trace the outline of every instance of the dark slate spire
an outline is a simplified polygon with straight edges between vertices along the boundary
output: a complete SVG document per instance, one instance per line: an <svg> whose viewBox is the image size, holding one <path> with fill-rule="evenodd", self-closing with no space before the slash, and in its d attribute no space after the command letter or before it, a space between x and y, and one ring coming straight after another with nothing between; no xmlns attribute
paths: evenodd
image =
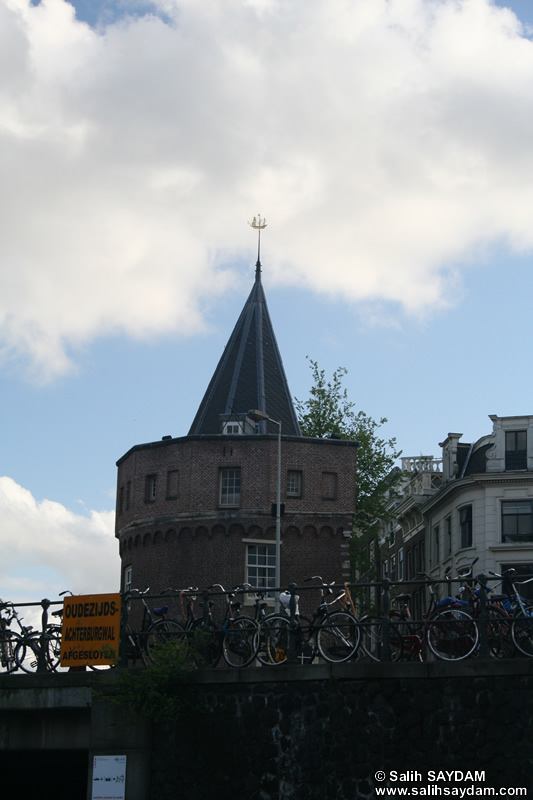
<svg viewBox="0 0 533 800"><path fill-rule="evenodd" d="M222 420L235 414L235 419L242 419L249 409L258 409L263 411L274 420L281 421L283 435L301 435L277 343L275 337L261 281L261 266L258 253L254 285L208 387L188 435L222 434ZM278 427L268 422L260 422L259 432L278 433Z"/></svg>

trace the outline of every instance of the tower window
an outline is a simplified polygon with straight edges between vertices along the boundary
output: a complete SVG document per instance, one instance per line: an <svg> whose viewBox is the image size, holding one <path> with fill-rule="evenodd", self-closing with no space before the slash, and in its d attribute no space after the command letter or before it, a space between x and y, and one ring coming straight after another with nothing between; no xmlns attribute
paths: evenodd
<svg viewBox="0 0 533 800"><path fill-rule="evenodd" d="M265 544L249 544L247 547L247 580L254 588L267 590L267 596L271 596L268 592L269 589L275 588L276 564L276 550L275 545Z"/></svg>
<svg viewBox="0 0 533 800"><path fill-rule="evenodd" d="M132 587L132 566L127 566L124 570L124 577L123 592L127 592L131 591Z"/></svg>
<svg viewBox="0 0 533 800"><path fill-rule="evenodd" d="M287 486L286 491L288 496L295 497L302 497L302 472L298 470L288 470L287 475Z"/></svg>
<svg viewBox="0 0 533 800"><path fill-rule="evenodd" d="M219 500L221 506L228 507L236 507L240 506L241 483L241 471L238 467L237 469L223 469L220 471Z"/></svg>
<svg viewBox="0 0 533 800"><path fill-rule="evenodd" d="M157 478L156 474L151 474L146 476L145 485L145 502L154 502L156 498L156 494Z"/></svg>

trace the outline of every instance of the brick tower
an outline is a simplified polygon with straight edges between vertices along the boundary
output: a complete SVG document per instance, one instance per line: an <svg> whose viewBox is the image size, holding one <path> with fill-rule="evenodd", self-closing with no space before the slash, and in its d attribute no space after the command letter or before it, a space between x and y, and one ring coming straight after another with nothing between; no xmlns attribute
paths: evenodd
<svg viewBox="0 0 533 800"><path fill-rule="evenodd" d="M357 444L349 440L308 438L301 435L261 282L261 265L258 257L254 284L201 403L187 435L133 446L118 462L116 531L122 563L122 589L150 587L156 593L166 588L207 587L216 582L228 587L247 581L255 586L275 587L277 554L280 558L280 587L302 583L307 576L320 573L327 581L349 579L348 544L355 504ZM275 513L279 479L282 513L277 536Z"/></svg>

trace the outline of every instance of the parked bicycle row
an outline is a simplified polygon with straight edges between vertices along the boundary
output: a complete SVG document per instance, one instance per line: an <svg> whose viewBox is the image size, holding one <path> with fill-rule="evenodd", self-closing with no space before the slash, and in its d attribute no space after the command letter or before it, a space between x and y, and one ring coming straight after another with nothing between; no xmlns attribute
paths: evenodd
<svg viewBox="0 0 533 800"><path fill-rule="evenodd" d="M309 664L321 660L327 662L401 660L432 660L457 661L476 656L511 657L517 654L533 658L533 607L521 595L519 585L533 580L518 582L514 569L493 577L505 580L507 592L496 594L496 586L489 587L484 577L472 575L475 562L458 577L459 587L455 596L438 597L439 582L420 574L420 581L428 587L431 604L421 620L413 619L409 608L410 594L398 593L399 586L383 581L382 607L380 613L359 612L353 598L360 587L324 582L320 576L312 576L305 582L319 588L320 601L309 617L300 613L300 596L309 586L294 587L279 594L281 612L269 613L271 602L264 592L244 583L227 592L219 583L206 588L167 589L158 597L167 596L174 609L170 614L168 605L149 608L149 590L132 590L125 596L121 654L121 665L157 662L158 651L172 642L197 666L215 667L221 662L233 667L290 663ZM52 613L53 619L40 633L25 625L13 604L0 602L0 667L3 672L61 669L62 608ZM136 629L131 624L137 608L128 616L138 601L142 610L142 619Z"/></svg>
<svg viewBox="0 0 533 800"><path fill-rule="evenodd" d="M332 663L354 660L424 660L435 659L455 661L477 656L510 657L517 654L533 657L533 605L529 606L520 594L512 569L505 576L511 587L510 593L498 595L483 582L473 578L473 565L463 574L457 595L438 599L438 583L425 575L420 578L429 588L430 606L421 620L412 619L409 609L410 594L396 594L388 608L388 586L383 594L385 613L358 613L352 597L353 587L325 583L319 575L307 579L320 587L320 602L311 616L302 615L299 610L301 586L280 594L282 613L268 613L269 606L265 594L244 583L227 592L218 583L201 592L196 588L165 591L180 600L180 617L158 624L163 639L165 623L169 626L168 634L190 649L196 663L214 667L223 659L229 666L240 667L255 664L275 665L289 662L307 664L320 660ZM130 658L135 649L142 658L143 635L130 638ZM213 607L220 596L224 599L224 614L214 613ZM254 596L251 610L242 600Z"/></svg>

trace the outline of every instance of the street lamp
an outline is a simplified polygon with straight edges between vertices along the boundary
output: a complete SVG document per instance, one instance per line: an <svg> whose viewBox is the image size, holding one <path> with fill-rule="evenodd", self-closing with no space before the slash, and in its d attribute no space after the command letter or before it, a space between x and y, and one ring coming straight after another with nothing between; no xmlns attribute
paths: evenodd
<svg viewBox="0 0 533 800"><path fill-rule="evenodd" d="M274 420L265 412L258 409L252 409L248 411L247 416L255 422L268 421L278 426L278 442L277 465L276 507L276 529L275 552L275 583L278 590L275 596L275 612L279 613L279 605L280 573L281 512L281 421Z"/></svg>

